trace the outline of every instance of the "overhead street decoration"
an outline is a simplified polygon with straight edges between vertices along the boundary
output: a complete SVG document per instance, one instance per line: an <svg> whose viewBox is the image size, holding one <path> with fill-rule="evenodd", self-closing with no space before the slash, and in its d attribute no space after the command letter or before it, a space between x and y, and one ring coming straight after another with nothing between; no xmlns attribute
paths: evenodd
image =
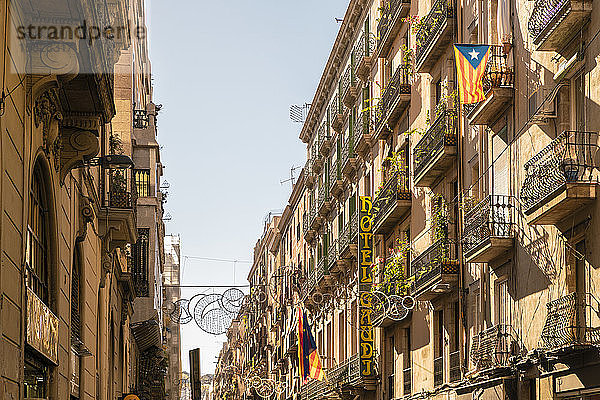
<svg viewBox="0 0 600 400"><path fill-rule="evenodd" d="M230 288L221 294L198 294L189 299L181 299L174 302L169 302L166 306L167 312L172 322L182 324L188 324L193 320L200 329L207 333L214 335L218 335L225 334L232 321L237 315L242 305L244 298L244 294L240 289L234 288Z"/></svg>

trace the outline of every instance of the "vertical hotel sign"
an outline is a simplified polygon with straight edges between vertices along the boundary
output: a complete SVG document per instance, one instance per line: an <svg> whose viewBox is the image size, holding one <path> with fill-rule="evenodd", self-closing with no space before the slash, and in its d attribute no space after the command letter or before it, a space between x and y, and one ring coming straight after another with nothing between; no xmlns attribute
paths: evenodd
<svg viewBox="0 0 600 400"><path fill-rule="evenodd" d="M359 345L360 367L361 376L368 377L373 375L374 359L374 340L372 320L372 299L371 288L373 281L373 274L372 270L373 260L372 206L372 201L370 196L360 196L359 244L358 248L359 272Z"/></svg>
<svg viewBox="0 0 600 400"><path fill-rule="evenodd" d="M59 323L58 319L34 292L28 286L27 291L27 321L26 336L27 344L32 347L55 364L58 364L58 337Z"/></svg>

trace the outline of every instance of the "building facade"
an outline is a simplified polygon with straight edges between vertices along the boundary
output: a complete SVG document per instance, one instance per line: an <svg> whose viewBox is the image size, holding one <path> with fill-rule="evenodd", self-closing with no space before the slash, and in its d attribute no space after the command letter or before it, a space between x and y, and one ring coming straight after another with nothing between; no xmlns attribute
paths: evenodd
<svg viewBox="0 0 600 400"><path fill-rule="evenodd" d="M170 400L178 400L182 396L184 391L181 364L181 344L180 325L172 321L167 317L165 320L165 341L168 360L168 369L166 377L166 386L167 398ZM181 299L180 279L181 267L180 261L181 249L181 238L177 235L167 235L165 238L165 262L163 278L163 304L174 304ZM189 385L189 374L187 384Z"/></svg>
<svg viewBox="0 0 600 400"><path fill-rule="evenodd" d="M158 158L158 146L144 138L156 136L155 123L150 135L137 132L134 98L147 110L152 109L150 70L133 66L132 55L148 64L146 36L125 33L145 30L144 1L60 1L40 2L5 1L2 5L4 48L2 78L4 83L0 116L1 199L0 246L3 255L0 269L1 295L1 374L0 397L18 399L115 399L138 390L143 382L143 357L133 318L138 312L140 266L135 255L139 255L144 217L142 207L145 198L152 198L155 204L154 241L162 247L162 202L156 193L146 195L135 176L140 152L135 146L151 146ZM100 35L85 42L76 36L96 33ZM158 191L160 172L151 186ZM163 250L155 255L161 261Z"/></svg>
<svg viewBox="0 0 600 400"><path fill-rule="evenodd" d="M426 398L594 399L600 395L598 372L599 321L595 285L598 280L596 242L599 124L593 111L600 95L596 88L599 20L593 1L576 2L452 1L351 0L299 137L307 146L307 162L283 215L271 221L257 245L249 281L252 289L239 317L241 364L234 366L224 358L217 368L217 382L226 370L233 388L225 398L258 398L271 392L274 399L356 398L373 399ZM486 100L470 105L459 105L453 43L491 44L489 59L483 78ZM307 311L328 381L303 384L298 376L296 327L298 306ZM366 260L373 278L367 298L361 285ZM371 216L361 199L366 196L372 200ZM364 246L373 247L372 260L365 259ZM373 346L372 359L364 352Z"/></svg>

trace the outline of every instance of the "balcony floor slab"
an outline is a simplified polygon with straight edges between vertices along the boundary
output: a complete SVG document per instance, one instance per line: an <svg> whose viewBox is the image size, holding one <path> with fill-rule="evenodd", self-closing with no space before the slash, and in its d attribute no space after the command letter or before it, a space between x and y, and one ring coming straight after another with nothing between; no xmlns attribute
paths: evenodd
<svg viewBox="0 0 600 400"><path fill-rule="evenodd" d="M469 119L471 125L488 125L497 120L501 113L512 101L514 92L514 88L503 87L491 89L487 94L485 100L478 104L471 114Z"/></svg>
<svg viewBox="0 0 600 400"><path fill-rule="evenodd" d="M514 244L514 239L509 237L502 237L492 236L484 241L475 249L468 254L465 254L465 261L468 263L487 263L495 259L511 250Z"/></svg>
<svg viewBox="0 0 600 400"><path fill-rule="evenodd" d="M591 204L596 198L598 185L594 183L568 183L562 191L533 211L531 212L526 212L529 225L555 225L574 213L581 208Z"/></svg>

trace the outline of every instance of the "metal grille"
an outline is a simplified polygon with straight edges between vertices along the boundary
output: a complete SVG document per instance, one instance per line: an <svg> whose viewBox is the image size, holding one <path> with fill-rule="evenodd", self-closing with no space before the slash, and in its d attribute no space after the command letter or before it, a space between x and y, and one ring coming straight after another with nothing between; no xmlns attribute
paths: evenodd
<svg viewBox="0 0 600 400"><path fill-rule="evenodd" d="M342 158L341 163L343 169L349 161L350 159L354 159L355 158L354 147L354 136L352 133L352 128L350 132L350 133L346 139L345 140L342 147Z"/></svg>
<svg viewBox="0 0 600 400"><path fill-rule="evenodd" d="M427 16L422 21L416 35L416 61L418 65L426 55L430 46L438 36L449 18L454 18L455 14L454 4L451 0L436 0Z"/></svg>
<svg viewBox="0 0 600 400"><path fill-rule="evenodd" d="M511 352L511 347L513 340L511 325L495 325L481 332L473 338L471 349L471 358L478 370L485 370L500 367L507 366Z"/></svg>
<svg viewBox="0 0 600 400"><path fill-rule="evenodd" d="M555 139L525 164L526 177L520 192L520 198L527 215L532 212L561 191L567 183L598 183L598 163L596 159L598 151L598 132L565 131Z"/></svg>
<svg viewBox="0 0 600 400"><path fill-rule="evenodd" d="M436 242L412 261L411 264L412 275L414 276L414 284L416 290L420 289L434 278L446 274L458 274L458 263L453 260L455 254L450 254L454 247L449 246L448 239L442 238Z"/></svg>
<svg viewBox="0 0 600 400"><path fill-rule="evenodd" d="M455 351L455 352L450 353L449 358L450 365L449 372L450 378L450 382L455 382L460 380L461 376L460 360L460 356L459 351Z"/></svg>
<svg viewBox="0 0 600 400"><path fill-rule="evenodd" d="M405 368L403 371L403 392L404 396L407 396L411 394L412 390L412 369L410 368Z"/></svg>
<svg viewBox="0 0 600 400"><path fill-rule="evenodd" d="M339 239L339 249L340 253L344 251L350 244L355 244L358 236L358 212L354 212L350 217L349 221L345 224L344 228L341 233Z"/></svg>
<svg viewBox="0 0 600 400"><path fill-rule="evenodd" d="M374 202L374 211L373 225L376 226L380 223L389 212L392 209L397 205L397 201L402 200L410 200L411 196L409 187L408 172L406 168L392 174L377 195Z"/></svg>
<svg viewBox="0 0 600 400"><path fill-rule="evenodd" d="M376 129L379 130L387 118L389 114L393 109L400 95L405 94L411 94L410 75L410 70L412 67L408 64L401 64L396 70L392 78L384 90L381 98L377 105L377 110L375 120ZM387 128L391 130L391 126Z"/></svg>
<svg viewBox="0 0 600 400"><path fill-rule="evenodd" d="M441 386L444 382L444 360L443 356L434 359L434 386L437 387Z"/></svg>
<svg viewBox="0 0 600 400"><path fill-rule="evenodd" d="M337 184L338 180L341 180L341 172L340 165L338 161L339 160L335 160L330 163L329 174L329 190L331 191L333 187Z"/></svg>
<svg viewBox="0 0 600 400"><path fill-rule="evenodd" d="M315 274L316 272L316 285L320 284L323 279L326 275L329 275L328 265L328 261L329 253L325 253L318 262L317 264Z"/></svg>
<svg viewBox="0 0 600 400"><path fill-rule="evenodd" d="M354 49L355 65L355 73L363 58L369 57L374 53L377 42L376 38L372 33L368 33L368 34L363 31Z"/></svg>
<svg viewBox="0 0 600 400"><path fill-rule="evenodd" d="M134 128L140 129L144 129L148 127L149 122L149 118L148 114L146 110L134 110L133 121Z"/></svg>
<svg viewBox="0 0 600 400"><path fill-rule="evenodd" d="M478 249L491 237L500 237L509 238L513 236L513 214L514 206L512 197L501 195L490 195L476 205L465 213L465 223L463 243L464 254L468 256Z"/></svg>
<svg viewBox="0 0 600 400"><path fill-rule="evenodd" d="M380 20L377 27L378 47L381 47L382 43L386 40L386 36L388 32L391 28L397 21L398 16L397 13L401 8L401 7L406 5L410 7L410 0L387 0L383 2L383 7Z"/></svg>
<svg viewBox="0 0 600 400"><path fill-rule="evenodd" d="M341 94L342 98L345 98L350 88L355 86L356 80L354 70L353 56L351 56L351 62L346 68L342 76L340 84L341 90Z"/></svg>
<svg viewBox="0 0 600 400"><path fill-rule="evenodd" d="M565 347L578 345L585 346L600 346L600 327L592 327L590 321L585 317L598 314L598 302L592 294L588 293L571 293L571 294L550 302L547 305L548 312L541 336L540 343L540 348L547 351L558 350Z"/></svg>
<svg viewBox="0 0 600 400"><path fill-rule="evenodd" d="M339 258L339 252L338 239L334 239L328 248L328 252L327 256L328 260L328 267L330 271L336 263Z"/></svg>
<svg viewBox="0 0 600 400"><path fill-rule="evenodd" d="M149 228L138 228L138 241L132 246L133 260L133 270L132 272L136 296L141 297L145 297L149 296L149 279L148 275L149 247Z"/></svg>
<svg viewBox="0 0 600 400"><path fill-rule="evenodd" d="M440 114L415 147L414 161L415 165L414 172L416 177L422 173L437 156L443 151L445 146L455 146L457 142L456 133L456 116L454 110L447 109Z"/></svg>
<svg viewBox="0 0 600 400"><path fill-rule="evenodd" d="M571 8L571 0L536 0L534 6L531 16L528 22L528 29L531 37L534 43L538 43L544 39L547 34L549 26L557 24L563 19L564 19Z"/></svg>

